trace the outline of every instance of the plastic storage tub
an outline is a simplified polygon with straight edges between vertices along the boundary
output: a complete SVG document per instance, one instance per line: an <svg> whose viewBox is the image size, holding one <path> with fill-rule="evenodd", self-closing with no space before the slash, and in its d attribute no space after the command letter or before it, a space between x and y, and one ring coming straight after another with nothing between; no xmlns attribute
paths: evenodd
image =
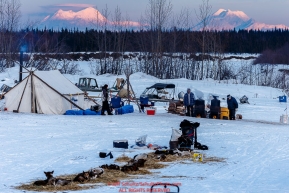
<svg viewBox="0 0 289 193"><path fill-rule="evenodd" d="M223 119L228 120L229 118L229 109L225 107L221 107L221 110L220 119Z"/></svg>
<svg viewBox="0 0 289 193"><path fill-rule="evenodd" d="M155 115L155 109L148 109L146 110L147 114L148 115Z"/></svg>

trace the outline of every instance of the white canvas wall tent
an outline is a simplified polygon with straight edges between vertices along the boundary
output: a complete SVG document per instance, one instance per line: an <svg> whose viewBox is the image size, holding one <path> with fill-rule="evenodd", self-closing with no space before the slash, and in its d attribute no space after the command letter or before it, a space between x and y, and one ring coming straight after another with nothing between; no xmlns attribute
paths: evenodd
<svg viewBox="0 0 289 193"><path fill-rule="evenodd" d="M20 112L36 113L47 114L64 114L67 110L74 109L78 109L83 110L90 107L91 103L90 101L85 101L85 95L83 91L82 91L71 82L67 79L57 70L51 71L30 71L28 76L24 79L18 84L5 94L5 106L7 109L7 111Z"/></svg>

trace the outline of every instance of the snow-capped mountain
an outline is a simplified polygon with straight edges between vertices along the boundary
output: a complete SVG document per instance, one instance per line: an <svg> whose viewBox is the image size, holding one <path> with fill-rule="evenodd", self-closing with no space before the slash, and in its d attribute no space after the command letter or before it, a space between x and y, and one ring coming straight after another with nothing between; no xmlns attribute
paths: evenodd
<svg viewBox="0 0 289 193"><path fill-rule="evenodd" d="M107 25L108 28L112 26L124 26L129 27L131 28L136 27L140 24L138 22L128 21L123 21L116 23L112 21L110 21L106 18L96 9L92 7L89 7L77 12L75 12L71 10L67 11L59 10L55 13L53 15L49 15L44 18L40 23L39 28L45 28L45 27L49 29L53 28L55 30L64 28L71 29L78 28L76 29L82 30L94 28L99 28L102 26Z"/></svg>
<svg viewBox="0 0 289 193"><path fill-rule="evenodd" d="M55 13L51 15L46 16L40 23L39 28L55 29L54 30L65 28L70 29L76 29L82 30L94 28L100 28L105 25L108 29L114 27L121 27L126 28L135 29L141 25L137 22L131 21L123 21L115 22L111 21L103 16L98 10L92 7L89 7L77 12L71 10L67 11L59 10ZM208 24L206 27L207 30L231 30L235 28L236 30L245 29L261 30L282 29L289 29L289 27L282 24L276 25L271 25L257 22L253 19L248 16L242 11L235 11L220 9L211 16L207 18ZM203 26L202 22L193 27L193 30L202 30Z"/></svg>
<svg viewBox="0 0 289 193"><path fill-rule="evenodd" d="M245 14L244 12L240 11L236 11L221 9L220 9L211 16L207 18L208 24L206 27L207 30L231 30L235 28L237 30L245 29L250 30L250 29L257 30L269 30L277 28L278 29L289 29L289 27L282 24L278 25L271 25L263 23L256 22L256 21ZM200 22L192 29L197 30L202 30L204 25L203 26L203 22Z"/></svg>

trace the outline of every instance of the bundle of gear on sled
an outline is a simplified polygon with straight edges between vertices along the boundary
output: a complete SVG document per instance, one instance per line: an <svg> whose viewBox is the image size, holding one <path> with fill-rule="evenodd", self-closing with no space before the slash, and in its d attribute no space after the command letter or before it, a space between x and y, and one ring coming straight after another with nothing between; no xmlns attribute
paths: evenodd
<svg viewBox="0 0 289 193"><path fill-rule="evenodd" d="M182 90L178 95L178 99L180 100L173 100L169 101L169 105L168 110L167 108L168 113L177 114L181 114L179 115L184 116L185 114L185 108L183 102L184 94L185 94Z"/></svg>
<svg viewBox="0 0 289 193"><path fill-rule="evenodd" d="M172 134L170 142L170 149L182 148L186 148L204 150L208 150L208 146L204 145L203 145L197 141L197 129L200 125L200 123L196 122L192 122L185 119L180 123L180 128L179 130L175 129L172 129Z"/></svg>

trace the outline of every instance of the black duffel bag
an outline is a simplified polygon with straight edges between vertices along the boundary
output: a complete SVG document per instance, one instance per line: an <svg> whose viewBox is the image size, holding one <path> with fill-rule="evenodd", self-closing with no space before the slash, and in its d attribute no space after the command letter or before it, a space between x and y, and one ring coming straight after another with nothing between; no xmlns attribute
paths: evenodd
<svg viewBox="0 0 289 193"><path fill-rule="evenodd" d="M100 111L101 110L101 106L97 104L98 105L91 106L90 110L93 111Z"/></svg>

